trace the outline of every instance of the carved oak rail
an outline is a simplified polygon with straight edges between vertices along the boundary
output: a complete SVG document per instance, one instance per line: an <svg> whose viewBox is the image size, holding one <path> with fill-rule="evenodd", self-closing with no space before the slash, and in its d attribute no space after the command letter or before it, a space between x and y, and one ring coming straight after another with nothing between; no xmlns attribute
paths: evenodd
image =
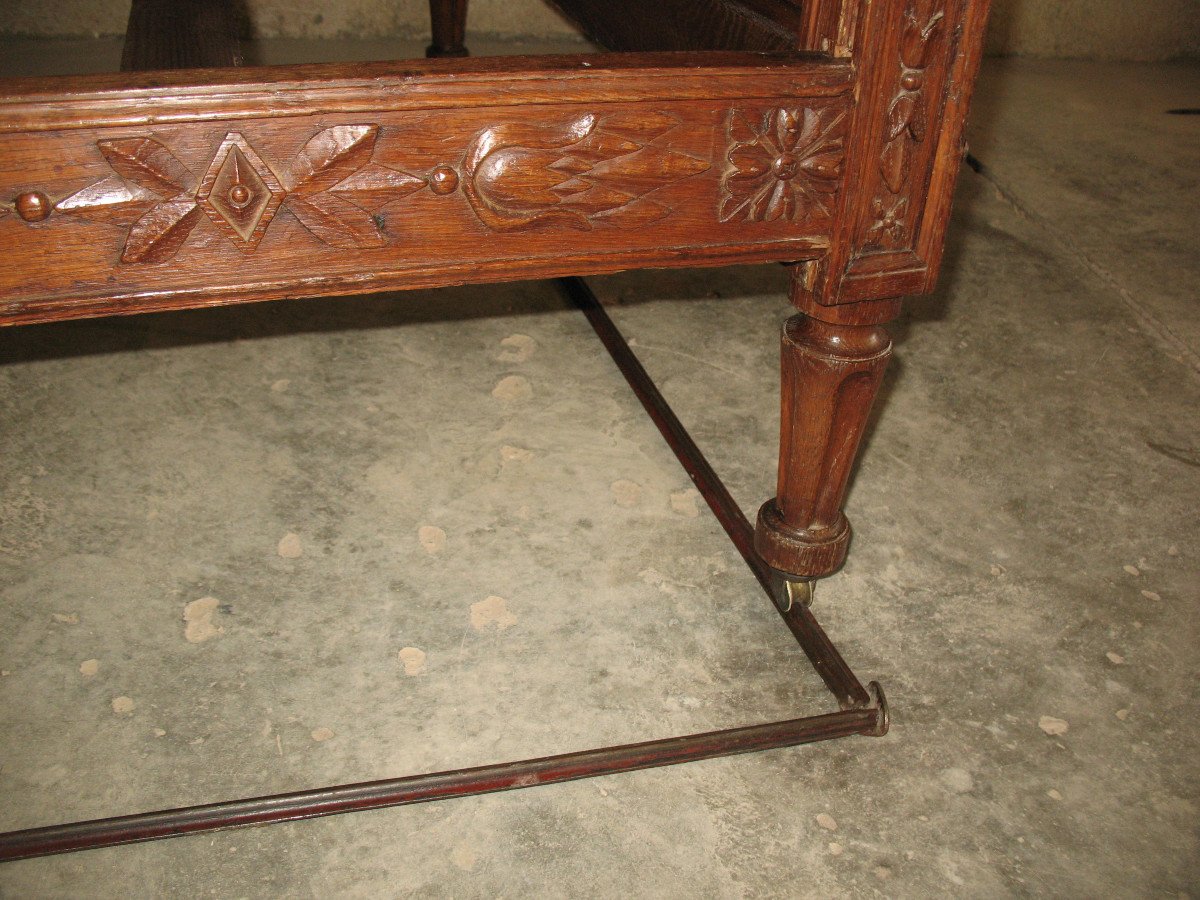
<svg viewBox="0 0 1200 900"><path fill-rule="evenodd" d="M310 67L175 74L150 79L125 77L0 83L0 241L11 263L0 277L0 321L14 323L272 298L611 271L634 267L816 258L827 251L846 156L852 68L843 61L722 53L697 69L660 55L626 55Z"/></svg>

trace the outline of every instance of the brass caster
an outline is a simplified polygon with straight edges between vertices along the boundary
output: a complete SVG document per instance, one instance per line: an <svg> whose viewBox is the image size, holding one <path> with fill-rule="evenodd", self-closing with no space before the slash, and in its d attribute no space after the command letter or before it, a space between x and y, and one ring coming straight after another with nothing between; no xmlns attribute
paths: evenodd
<svg viewBox="0 0 1200 900"><path fill-rule="evenodd" d="M783 589L777 595L777 604L781 612L788 613L797 605L807 608L811 607L813 600L815 587L813 580L799 580L783 579Z"/></svg>
<svg viewBox="0 0 1200 900"><path fill-rule="evenodd" d="M872 699L872 706L877 712L877 722L876 729L870 733L873 737L886 735L890 727L890 716L887 701L882 687L877 681L873 681L868 684L868 691Z"/></svg>

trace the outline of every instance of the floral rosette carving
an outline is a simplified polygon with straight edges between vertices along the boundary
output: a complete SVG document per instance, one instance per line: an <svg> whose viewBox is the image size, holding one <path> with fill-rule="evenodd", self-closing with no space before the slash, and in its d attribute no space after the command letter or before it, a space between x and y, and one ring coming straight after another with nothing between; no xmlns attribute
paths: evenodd
<svg viewBox="0 0 1200 900"><path fill-rule="evenodd" d="M279 176L239 132L228 133L199 178L161 142L148 136L100 141L97 146L113 173L56 203L58 213L129 228L120 258L123 263L158 263L172 258L204 216L235 245L245 251L255 250L280 208L289 210L309 232L326 244L341 248L380 247L387 241L370 211L425 186L425 179L372 163L371 159L378 132L377 125L354 125L325 128L309 139Z"/></svg>
<svg viewBox="0 0 1200 900"><path fill-rule="evenodd" d="M607 115L586 114L560 126L518 123L494 126L481 132L471 141L464 156L462 189L476 215L487 226L500 232L542 224L557 224L588 231L598 224L630 226L643 225L669 216L671 207L650 195L657 190L707 170L710 162L656 144L679 124L675 118L662 112L642 111Z"/></svg>
<svg viewBox="0 0 1200 900"><path fill-rule="evenodd" d="M727 222L737 219L754 222L788 221L798 222L831 216L833 199L840 185L841 167L845 153L845 110L828 108L774 108L761 113L743 109L731 110L727 124L727 166L721 182L722 191L718 211L720 221Z"/></svg>

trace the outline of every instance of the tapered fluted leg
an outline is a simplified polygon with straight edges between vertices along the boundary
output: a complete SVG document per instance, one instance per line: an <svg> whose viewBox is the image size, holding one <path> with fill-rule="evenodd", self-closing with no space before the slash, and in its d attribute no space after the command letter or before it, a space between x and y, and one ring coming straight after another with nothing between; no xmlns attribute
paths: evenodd
<svg viewBox="0 0 1200 900"><path fill-rule="evenodd" d="M432 42L426 51L426 57L463 57L468 55L468 51L464 44L468 0L430 0L430 8L432 24Z"/></svg>
<svg viewBox="0 0 1200 900"><path fill-rule="evenodd" d="M807 579L825 576L836 570L844 561L852 531L841 508L865 425L891 352L891 340L880 324L846 324L862 319L844 307L817 308L811 304L806 312L790 318L784 326L782 345L782 410L777 495L760 509L755 532L755 550L774 568L791 578Z"/></svg>

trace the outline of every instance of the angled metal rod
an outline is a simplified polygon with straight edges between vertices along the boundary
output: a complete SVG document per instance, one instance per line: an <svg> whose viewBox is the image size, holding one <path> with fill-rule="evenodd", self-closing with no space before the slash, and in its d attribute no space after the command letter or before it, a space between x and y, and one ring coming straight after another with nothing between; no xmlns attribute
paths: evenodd
<svg viewBox="0 0 1200 900"><path fill-rule="evenodd" d="M582 311L651 418L755 576L780 613L814 667L843 709L866 707L873 702L870 694L855 675L807 608L801 605L783 603L783 578L767 565L753 548L753 527L665 399L591 289L582 278L564 278L560 283L569 297Z"/></svg>
<svg viewBox="0 0 1200 900"><path fill-rule="evenodd" d="M875 734L881 725L881 709L859 709L772 723L493 765L305 791L11 832L0 836L0 861L5 861L145 841L193 833L294 820L513 789L819 741L857 734Z"/></svg>
<svg viewBox="0 0 1200 900"><path fill-rule="evenodd" d="M72 823L0 834L0 862L218 830L309 818L500 791L857 735L883 735L888 729L888 708L881 688L874 682L865 690L805 606L798 604L783 612L783 580L754 553L751 525L662 396L586 284L578 279L565 279L562 284L588 317L599 337L766 592L772 598L809 659L842 706L841 711L797 719L498 764Z"/></svg>

